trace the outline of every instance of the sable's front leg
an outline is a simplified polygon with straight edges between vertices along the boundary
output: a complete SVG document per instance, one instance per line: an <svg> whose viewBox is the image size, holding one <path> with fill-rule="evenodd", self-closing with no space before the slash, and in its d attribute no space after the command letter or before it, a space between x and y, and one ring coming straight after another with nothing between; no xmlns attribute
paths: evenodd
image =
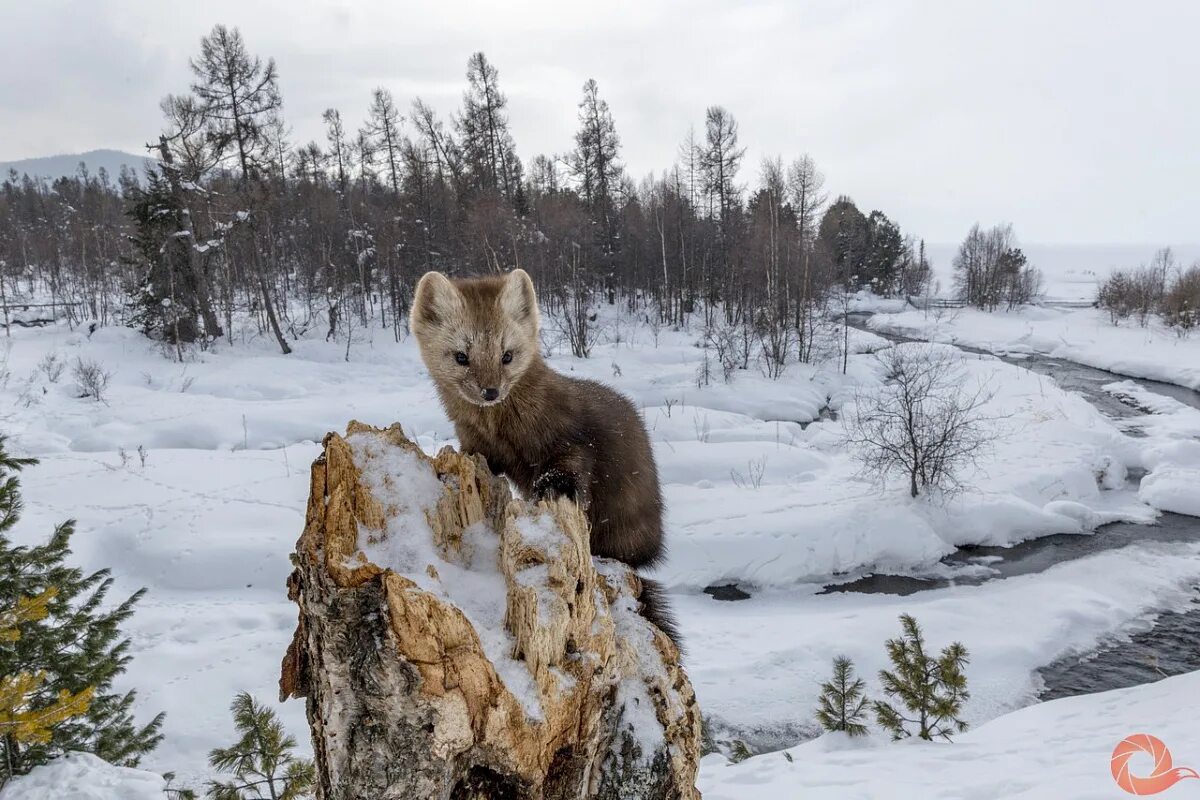
<svg viewBox="0 0 1200 800"><path fill-rule="evenodd" d="M551 468L540 475L535 481L533 489L535 497L539 500L560 497L576 500L578 492L578 477L571 473L564 472L556 468Z"/></svg>
<svg viewBox="0 0 1200 800"><path fill-rule="evenodd" d="M590 464L587 460L575 454L552 461L535 480L533 490L535 498L539 500L565 497L585 508L588 498L588 489L590 478Z"/></svg>

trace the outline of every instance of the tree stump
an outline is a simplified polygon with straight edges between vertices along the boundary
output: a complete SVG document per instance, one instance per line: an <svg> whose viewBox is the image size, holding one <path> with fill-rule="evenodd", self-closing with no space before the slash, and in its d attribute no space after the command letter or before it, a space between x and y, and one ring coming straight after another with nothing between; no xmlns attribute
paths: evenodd
<svg viewBox="0 0 1200 800"><path fill-rule="evenodd" d="M281 699L305 696L322 800L461 800L489 798L520 800L692 800L700 797L695 785L701 734L700 713L674 643L638 614L639 578L620 562L591 558L586 516L567 500L533 504L512 498L506 481L491 474L482 458L469 458L448 447L431 459L395 425L384 431L352 421L344 437L330 433L313 468L305 529L297 544L288 596L299 604L299 624L281 669Z"/></svg>

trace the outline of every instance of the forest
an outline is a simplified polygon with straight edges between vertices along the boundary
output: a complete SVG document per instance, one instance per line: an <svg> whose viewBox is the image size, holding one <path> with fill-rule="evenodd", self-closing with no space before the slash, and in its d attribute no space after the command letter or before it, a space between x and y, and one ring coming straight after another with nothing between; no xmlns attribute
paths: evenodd
<svg viewBox="0 0 1200 800"><path fill-rule="evenodd" d="M143 175L79 174L50 182L10 173L0 185L0 288L4 304L34 295L64 307L71 320L130 324L159 339L180 359L188 347L207 347L246 316L287 354L290 341L314 330L348 345L362 327L375 325L401 338L415 281L428 269L464 276L521 267L533 276L553 324L577 356L587 356L598 335L591 323L595 303L619 304L655 325L676 325L698 312L726 370L761 359L770 373L821 354L824 313L847 291L867 287L882 295L919 295L928 288L930 271L923 244L879 210L863 211L849 197L832 195L815 160L804 154L747 164L737 121L728 109L714 104L682 140L675 163L638 180L622 166L619 126L594 79L582 86L575 137L560 153L519 156L498 69L481 51L468 57L462 106L444 115L416 96L405 109L386 87L365 98L361 123L333 108L324 111L325 142L292 143L275 61L252 54L238 29L216 25L190 61L193 83L162 101L163 129L149 135L148 151L158 162Z"/></svg>

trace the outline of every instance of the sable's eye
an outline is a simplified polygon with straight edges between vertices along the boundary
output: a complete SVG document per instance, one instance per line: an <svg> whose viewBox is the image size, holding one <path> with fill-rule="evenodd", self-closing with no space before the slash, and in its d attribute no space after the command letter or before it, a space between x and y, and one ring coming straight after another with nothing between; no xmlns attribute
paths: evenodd
<svg viewBox="0 0 1200 800"><path fill-rule="evenodd" d="M457 363L464 366L468 365L469 361L467 354L461 351L457 351L454 356Z"/></svg>
<svg viewBox="0 0 1200 800"><path fill-rule="evenodd" d="M506 365L511 363L513 359L513 355L511 351L506 351L502 357L502 363Z"/></svg>

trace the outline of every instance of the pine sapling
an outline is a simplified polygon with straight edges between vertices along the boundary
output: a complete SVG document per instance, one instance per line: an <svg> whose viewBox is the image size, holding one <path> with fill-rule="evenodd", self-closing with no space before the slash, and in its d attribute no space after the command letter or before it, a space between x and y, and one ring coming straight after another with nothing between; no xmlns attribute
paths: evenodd
<svg viewBox="0 0 1200 800"><path fill-rule="evenodd" d="M144 725L135 724L132 713L136 692L115 693L112 685L130 663L129 643L120 630L144 592L140 591L116 604L107 596L114 582L107 569L89 573L68 564L73 522L58 525L47 543L31 547L14 545L9 534L20 519L22 505L17 472L36 461L11 457L4 450L5 439L0 435L0 607L9 609L11 629L0 635L0 673L9 682L6 689L24 697L11 708L18 715L7 722L38 719L37 731L13 723L0 729L0 784L64 753L83 750L119 766L133 766L161 740L161 713Z"/></svg>
<svg viewBox="0 0 1200 800"><path fill-rule="evenodd" d="M839 656L833 659L834 674L831 680L822 684L822 692L819 699L820 705L816 713L817 719L826 731L842 731L851 736L860 736L868 733L868 727L862 722L868 701L864 693L865 683L860 679L855 677L852 660L844 656Z"/></svg>
<svg viewBox="0 0 1200 800"><path fill-rule="evenodd" d="M310 795L314 781L314 767L311 761L296 757L293 752L297 744L295 738L286 734L271 708L258 704L247 692L240 692L231 705L235 726L242 737L230 748L216 748L210 752L209 763L217 771L234 774L235 780L209 783L208 796L212 800L296 800Z"/></svg>
<svg viewBox="0 0 1200 800"><path fill-rule="evenodd" d="M38 695L47 678L46 670L26 671L0 676L0 735L19 746L35 743L44 744L51 741L55 726L86 713L95 693L93 686L74 693L62 688L50 702L37 703ZM49 604L57 594L57 589L47 588L35 597L20 597L13 608L0 613L0 641L10 643L18 641L21 637L20 626L26 623L44 619L49 613Z"/></svg>
<svg viewBox="0 0 1200 800"><path fill-rule="evenodd" d="M873 704L877 722L897 740L913 735L908 726L916 726L916 735L927 740L939 738L949 741L952 733L961 733L967 729L967 723L960 719L963 705L969 696L964 668L968 661L968 652L961 643L956 642L944 648L936 659L926 653L923 635L916 620L905 613L900 618L903 630L901 638L887 640L886 648L894 669L879 672L884 694L899 701L899 708L885 701L877 701Z"/></svg>

